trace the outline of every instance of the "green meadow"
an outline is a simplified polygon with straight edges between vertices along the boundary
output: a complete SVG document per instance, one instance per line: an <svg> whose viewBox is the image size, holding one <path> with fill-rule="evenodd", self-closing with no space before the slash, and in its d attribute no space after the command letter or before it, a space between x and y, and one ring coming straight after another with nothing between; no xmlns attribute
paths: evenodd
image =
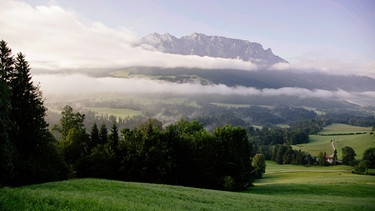
<svg viewBox="0 0 375 211"><path fill-rule="evenodd" d="M296 184L300 185L303 184L320 185L343 184L366 184L375 185L375 176L360 175L352 174L351 172L353 168L352 166L343 165L329 166L310 166L310 167L291 165L279 165L275 162L271 161L267 161L267 167L266 173L262 179L256 181L255 184L256 186L263 185L292 184Z"/></svg>
<svg viewBox="0 0 375 211"><path fill-rule="evenodd" d="M254 186L243 192L231 192L176 186L116 181L100 179L78 179L12 188L0 188L0 210L375 210L375 176L355 175L350 173L351 166L315 167L307 167L288 165L278 165L274 162L267 162L267 170L263 178L255 182Z"/></svg>
<svg viewBox="0 0 375 211"><path fill-rule="evenodd" d="M342 148L346 146L352 147L357 155L355 158L358 160L362 159L363 154L365 150L371 147L375 147L375 135L370 135L371 129L370 127L358 127L342 124L333 124L326 127L317 135L310 135L310 139L309 143L299 144L292 147L295 149L300 149L309 153L315 156L318 156L319 152L325 152L328 154L332 154L333 150L330 143L334 140L334 145L337 150L337 154L339 159L341 159Z"/></svg>
<svg viewBox="0 0 375 211"><path fill-rule="evenodd" d="M367 133L371 132L372 128L370 127L365 127L353 126L345 124L333 124L324 128L319 134L324 135L331 135L340 134L363 133Z"/></svg>
<svg viewBox="0 0 375 211"><path fill-rule="evenodd" d="M96 112L96 115L103 115L114 116L117 118L121 117L122 118L131 118L135 116L143 115L144 114L140 111L138 110L119 108L111 108L95 107L91 107L86 109Z"/></svg>

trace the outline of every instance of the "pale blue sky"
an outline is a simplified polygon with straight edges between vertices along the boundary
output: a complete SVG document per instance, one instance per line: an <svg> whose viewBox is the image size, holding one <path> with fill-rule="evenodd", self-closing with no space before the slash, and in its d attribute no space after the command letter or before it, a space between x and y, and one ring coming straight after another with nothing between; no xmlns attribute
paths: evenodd
<svg viewBox="0 0 375 211"><path fill-rule="evenodd" d="M252 70L257 69L255 65L238 61L163 54L145 49L134 48L132 44L138 39L151 33L169 33L178 37L189 35L195 32L241 39L262 44L265 49L271 48L275 54L289 61L290 66L280 65L274 68L281 69L291 68L305 70L314 70L339 74L352 74L367 75L375 78L375 0L229 0L79 0L0 0L0 39L5 39L16 52L21 51L26 53L32 65L38 68L120 67L141 65L174 67L178 66L221 67L234 67Z"/></svg>
<svg viewBox="0 0 375 211"><path fill-rule="evenodd" d="M56 4L66 9L73 11L79 15L83 21L97 21L113 28L125 28L130 30L140 37L154 32L163 33L169 33L178 37L190 34L194 32L199 32L211 35L219 35L259 42L266 48L271 47L276 54L287 59L292 59L303 54L318 54L322 51L333 51L326 54L335 58L357 57L361 59L371 60L375 59L375 1L371 0L277 0L206 0L202 1L194 0L111 0L107 1L101 0L53 0L26 0L33 5L47 5ZM332 55L341 51L342 55Z"/></svg>

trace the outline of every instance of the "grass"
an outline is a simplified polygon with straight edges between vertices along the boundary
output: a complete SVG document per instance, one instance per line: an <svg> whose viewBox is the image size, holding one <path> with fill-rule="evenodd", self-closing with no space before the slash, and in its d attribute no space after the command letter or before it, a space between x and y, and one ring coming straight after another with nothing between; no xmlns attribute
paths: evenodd
<svg viewBox="0 0 375 211"><path fill-rule="evenodd" d="M348 134L352 133L356 134L357 133L367 133L371 132L372 128L370 127L363 127L353 126L345 124L333 124L324 128L319 134L326 135L344 134Z"/></svg>
<svg viewBox="0 0 375 211"><path fill-rule="evenodd" d="M325 152L328 154L332 154L333 150L330 143L332 139L334 142L335 147L337 150L337 154L339 159L341 159L342 153L342 148L346 146L352 147L357 155L355 158L359 160L362 159L363 154L365 150L371 147L375 147L375 135L370 135L371 128L363 127L359 127L342 124L334 124L324 128L320 134L325 134L323 135L310 135L310 139L309 143L303 144L299 144L292 147L295 149L305 151L315 156L318 156L319 152ZM340 135L342 134L353 134L355 135ZM366 134L355 134L357 133L363 133L366 132Z"/></svg>
<svg viewBox="0 0 375 211"><path fill-rule="evenodd" d="M93 107L92 107L87 108L87 109L97 113L97 115L108 115L108 116L112 115L116 117L126 118L130 117L129 118L136 116L143 115L142 111L129 109L119 108L111 108Z"/></svg>
<svg viewBox="0 0 375 211"><path fill-rule="evenodd" d="M79 179L73 180L34 185L17 188L0 188L0 210L7 210L312 210L316 209L325 210L370 210L375 208L375 197L374 185L358 184L335 184L331 185L311 184L301 184L295 185L289 184L257 185L244 192L229 192L174 186L116 181L97 179Z"/></svg>
<svg viewBox="0 0 375 211"><path fill-rule="evenodd" d="M243 192L231 192L165 185L128 182L115 181L100 179L79 179L26 186L17 188L0 188L0 210L319 210L375 210L375 177L371 176L351 174L347 172L351 167L347 166L319 167L307 167L288 165L278 165L274 162L267 162L267 170L264 178L256 181L255 186Z"/></svg>
<svg viewBox="0 0 375 211"><path fill-rule="evenodd" d="M344 146L348 146L352 147L357 155L355 158L359 160L362 159L363 154L365 150L371 147L375 147L375 140L374 142L375 137L374 135L366 134L362 134L360 135L348 135L328 136L310 135L310 139L309 143L293 146L294 149L300 149L309 153L313 155L318 156L319 152L325 152L328 154L332 154L333 150L330 143L333 139L335 147L337 151L338 158L341 159L342 155L342 149Z"/></svg>
<svg viewBox="0 0 375 211"><path fill-rule="evenodd" d="M353 167L345 165L327 166L313 166L309 167L292 165L279 165L275 162L267 161L267 172L261 180L257 180L255 184L258 185L285 184L312 184L316 185L331 184L368 184L375 185L375 177L366 175L357 175L351 173Z"/></svg>

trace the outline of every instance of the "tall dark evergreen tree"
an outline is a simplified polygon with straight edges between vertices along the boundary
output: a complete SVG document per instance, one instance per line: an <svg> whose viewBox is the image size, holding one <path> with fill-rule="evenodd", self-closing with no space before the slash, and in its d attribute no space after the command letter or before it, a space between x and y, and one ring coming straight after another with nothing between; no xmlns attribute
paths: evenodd
<svg viewBox="0 0 375 211"><path fill-rule="evenodd" d="M31 79L29 64L22 53L17 54L16 59L12 57L10 48L8 48L6 42L0 41L0 86L1 90L0 99L0 107L1 111L0 118L0 184L7 185L21 185L41 182L61 179L65 179L66 171L65 164L61 157L57 152L53 144L54 139L48 130L48 126L44 118L46 110L39 87L34 85Z"/></svg>
<svg viewBox="0 0 375 211"><path fill-rule="evenodd" d="M13 68L13 58L11 54L11 49L7 47L7 43L2 40L0 43L0 106L0 185L9 183L9 182L14 175L14 158L15 154L14 147L13 143L9 139L10 126L11 122L9 116L10 118L11 104L11 92L9 82L7 75Z"/></svg>
<svg viewBox="0 0 375 211"><path fill-rule="evenodd" d="M103 123L100 128L99 135L100 144L104 144L107 143L108 137L108 130L105 124Z"/></svg>
<svg viewBox="0 0 375 211"><path fill-rule="evenodd" d="M115 121L112 125L111 129L111 133L109 137L110 139L110 144L113 150L116 150L118 146L119 140L119 132L118 127Z"/></svg>
<svg viewBox="0 0 375 211"><path fill-rule="evenodd" d="M9 118L10 108L10 99L9 88L6 83L2 80L0 80L0 91L1 89L0 96L0 184L6 184L10 181L13 176L14 172L14 145L10 142L9 138L10 122Z"/></svg>
<svg viewBox="0 0 375 211"><path fill-rule="evenodd" d="M3 81L8 82L9 82L9 76L12 71L13 73L14 65L13 67L14 62L14 58L13 58L11 49L7 46L7 43L3 40L1 40L0 43L0 72L1 70L0 76Z"/></svg>
<svg viewBox="0 0 375 211"><path fill-rule="evenodd" d="M30 70L28 62L25 60L25 56L21 53L19 53L16 58L14 72L10 82L12 91L12 97L11 104L12 102L11 119L15 124L12 131L12 135L15 141L19 153L26 155L30 153L36 152L39 142L46 140L46 138L48 131L48 125L44 119L46 110L43 104L42 95L38 87L33 85L30 74Z"/></svg>
<svg viewBox="0 0 375 211"><path fill-rule="evenodd" d="M38 87L34 85L31 79L29 63L25 60L24 54L19 53L16 58L13 71L10 78L10 83L12 92L11 103L12 106L10 118L12 122L11 139L14 143L17 152L15 185L28 184L52 180L65 179L65 166L63 161L52 144L54 140L48 129L48 125L44 119L45 115L46 109L43 103L42 94Z"/></svg>
<svg viewBox="0 0 375 211"><path fill-rule="evenodd" d="M99 130L96 123L93 123L95 124L91 127L90 138L91 140L89 148L90 150L92 149L100 143Z"/></svg>

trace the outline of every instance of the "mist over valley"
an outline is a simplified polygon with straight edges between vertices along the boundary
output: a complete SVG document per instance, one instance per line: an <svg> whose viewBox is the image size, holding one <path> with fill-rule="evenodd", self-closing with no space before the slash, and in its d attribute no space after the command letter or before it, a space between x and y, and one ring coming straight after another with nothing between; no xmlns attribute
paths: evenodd
<svg viewBox="0 0 375 211"><path fill-rule="evenodd" d="M264 50L260 44L241 40L195 33L179 39L169 34L161 35L156 33L141 39L142 43L133 48L159 56L151 62L147 60L148 56L137 55L139 59L146 58L142 66L132 66L124 60L124 67L92 68L77 68L50 70L37 68L34 72L34 80L40 84L50 110L57 112L63 108L65 104L70 104L85 112L94 112L96 116L113 116L113 118L136 118L140 121L150 118L157 118L167 125L182 119L200 119L208 129L221 125L229 124L237 126L289 124L307 117L312 118L329 113L343 113L360 116L374 115L375 93L375 79L368 76L349 74L337 74L318 70L320 67L307 69L295 67L283 59L273 54L271 50ZM306 116L299 113L300 117L287 116L296 109L305 112Z"/></svg>

